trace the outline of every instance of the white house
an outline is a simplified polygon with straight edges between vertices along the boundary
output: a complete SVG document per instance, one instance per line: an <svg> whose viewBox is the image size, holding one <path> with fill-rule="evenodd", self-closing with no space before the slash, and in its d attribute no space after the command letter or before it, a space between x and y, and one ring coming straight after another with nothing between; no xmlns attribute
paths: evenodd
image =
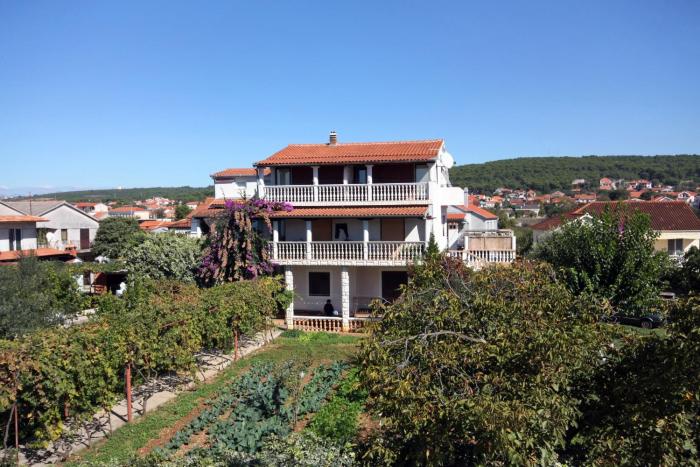
<svg viewBox="0 0 700 467"><path fill-rule="evenodd" d="M210 176L214 179L215 198L224 199L232 199L251 198L257 194L258 176L256 168L230 168L215 173ZM270 171L268 168L263 175L269 179Z"/></svg>
<svg viewBox="0 0 700 467"><path fill-rule="evenodd" d="M37 246L62 250L69 249L74 249L80 252L85 252L89 250L99 227L99 222L92 216L72 205L62 200L33 200L5 201L6 205L26 215L37 216L47 220L39 225L37 232Z"/></svg>
<svg viewBox="0 0 700 467"><path fill-rule="evenodd" d="M77 202L74 206L79 209L93 216L98 213L108 213L109 208L106 204L99 202Z"/></svg>
<svg viewBox="0 0 700 467"><path fill-rule="evenodd" d="M272 258L283 269L287 287L294 292L295 299L286 312L286 323L289 328L348 330L361 326L361 316L373 299L393 300L400 285L406 282L408 264L422 255L431 236L442 250L449 249L448 226L448 207L463 204L463 189L450 186L449 171L455 161L441 140L431 140L367 143L339 143L334 131L326 144L291 144L256 164L256 195L270 200L292 203L294 211L273 213ZM201 235L209 230L210 219L216 215L232 192L220 187L216 198L208 200L192 213L192 235ZM339 311L339 317L320 317L327 300Z"/></svg>
<svg viewBox="0 0 700 467"><path fill-rule="evenodd" d="M143 207L137 206L122 206L116 208L110 209L108 215L111 217L131 217L135 218L140 221L150 220L151 216L151 212L147 209Z"/></svg>

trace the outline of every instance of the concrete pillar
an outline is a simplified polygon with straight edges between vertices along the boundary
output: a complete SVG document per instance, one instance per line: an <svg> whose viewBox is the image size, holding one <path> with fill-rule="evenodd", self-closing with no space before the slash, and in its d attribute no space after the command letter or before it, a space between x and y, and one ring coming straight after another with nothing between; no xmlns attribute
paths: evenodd
<svg viewBox="0 0 700 467"><path fill-rule="evenodd" d="M310 220L306 220L306 256L307 260L313 259L312 258L311 250L312 234L312 221Z"/></svg>
<svg viewBox="0 0 700 467"><path fill-rule="evenodd" d="M363 258L364 260L368 260L368 253L369 231L369 220L365 219L362 220L363 234Z"/></svg>
<svg viewBox="0 0 700 467"><path fill-rule="evenodd" d="M346 164L343 169L343 183L344 185L349 184L350 180L352 177L352 166L347 166Z"/></svg>
<svg viewBox="0 0 700 467"><path fill-rule="evenodd" d="M512 242L512 250L515 251L516 251L516 237L514 233L513 234L511 238Z"/></svg>
<svg viewBox="0 0 700 467"><path fill-rule="evenodd" d="M347 332L351 329L349 327L350 307L350 287L349 270L347 266L341 266L341 283L342 327L342 332Z"/></svg>
<svg viewBox="0 0 700 467"><path fill-rule="evenodd" d="M372 189L371 185L373 184L373 165L371 164L367 164L366 166L367 176L366 174L367 182L367 201L372 201Z"/></svg>
<svg viewBox="0 0 700 467"><path fill-rule="evenodd" d="M257 194L259 198L263 198L265 196L264 183L264 167L258 167L257 170Z"/></svg>
<svg viewBox="0 0 700 467"><path fill-rule="evenodd" d="M313 201L318 201L319 197L318 195L319 175L319 166L312 166L313 176L312 174L313 179L312 184L313 182Z"/></svg>
<svg viewBox="0 0 700 467"><path fill-rule="evenodd" d="M293 274L292 270L290 266L285 266L284 275L285 280L286 290L291 291L293 294L294 288L294 281ZM287 329L293 329L294 307L294 301L292 297L292 300L286 309L285 322Z"/></svg>
<svg viewBox="0 0 700 467"><path fill-rule="evenodd" d="M272 223L272 237L273 247L272 249L273 259L278 259L278 251L279 231L279 221L277 220L273 220Z"/></svg>

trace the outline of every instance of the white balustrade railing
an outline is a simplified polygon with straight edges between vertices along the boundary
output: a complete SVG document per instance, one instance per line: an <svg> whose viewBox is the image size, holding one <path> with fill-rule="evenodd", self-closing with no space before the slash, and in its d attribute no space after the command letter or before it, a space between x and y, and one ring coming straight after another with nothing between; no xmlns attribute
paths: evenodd
<svg viewBox="0 0 700 467"><path fill-rule="evenodd" d="M403 242L399 241L395 242L376 241L372 241L368 243L368 260L376 260L411 261L421 256L424 250L424 242Z"/></svg>
<svg viewBox="0 0 700 467"><path fill-rule="evenodd" d="M516 252L513 250L449 250L447 255L453 258L460 259L467 263L468 265L478 267L493 263L512 263L516 257Z"/></svg>
<svg viewBox="0 0 700 467"><path fill-rule="evenodd" d="M424 242L404 242L398 241L392 242L376 241L364 242L354 241L342 242L336 241L308 242L286 242L271 242L272 259L278 261L304 261L308 260L315 261L321 260L326 261L380 261L405 262L411 261L422 255L424 248Z"/></svg>
<svg viewBox="0 0 700 467"><path fill-rule="evenodd" d="M411 204L428 202L429 198L428 183L422 182L420 183L390 183L368 184L288 185L273 185L265 186L264 193L266 198L272 201L288 202L294 205L311 205L315 204L322 205L354 205L370 203L390 203Z"/></svg>

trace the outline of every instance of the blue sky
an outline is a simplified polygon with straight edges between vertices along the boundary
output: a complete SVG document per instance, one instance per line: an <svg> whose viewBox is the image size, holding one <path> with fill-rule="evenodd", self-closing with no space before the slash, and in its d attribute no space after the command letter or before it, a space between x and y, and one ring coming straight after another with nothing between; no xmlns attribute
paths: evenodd
<svg viewBox="0 0 700 467"><path fill-rule="evenodd" d="M646 1L400 1L164 1L74 2L0 0L0 186L72 186L81 187L206 185L209 173L226 167L247 166L290 143L325 142L330 129L337 129L340 141L363 141L444 138L459 164L511 157L541 155L699 153L700 141L700 2L694 0Z"/></svg>

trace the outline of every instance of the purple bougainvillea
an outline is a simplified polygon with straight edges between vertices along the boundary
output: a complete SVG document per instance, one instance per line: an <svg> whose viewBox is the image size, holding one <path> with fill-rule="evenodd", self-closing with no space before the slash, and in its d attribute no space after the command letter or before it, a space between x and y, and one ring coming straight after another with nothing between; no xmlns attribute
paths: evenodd
<svg viewBox="0 0 700 467"><path fill-rule="evenodd" d="M255 278L261 275L267 275L273 273L274 265L270 262L267 238L272 229L270 218L270 214L277 211L291 212L294 207L289 203L272 202L262 199L255 198L242 200L225 200L223 212L216 220L209 239L209 244L198 270L198 278L203 285L209 286L226 282Z"/></svg>

